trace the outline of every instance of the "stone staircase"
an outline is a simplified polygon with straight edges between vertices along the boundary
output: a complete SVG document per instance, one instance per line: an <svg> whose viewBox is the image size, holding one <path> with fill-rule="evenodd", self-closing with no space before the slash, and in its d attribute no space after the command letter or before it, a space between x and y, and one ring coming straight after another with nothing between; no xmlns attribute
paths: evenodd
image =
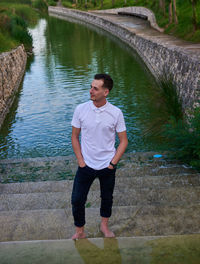
<svg viewBox="0 0 200 264"><path fill-rule="evenodd" d="M153 158L154 152L148 152L146 153L133 153L125 154L120 162L116 175L116 182L114 196L113 212L110 222L110 227L118 237L149 236L175 235L192 234L200 233L200 174L185 165L168 160L164 153L163 158ZM67 239L71 237L74 231L70 200L73 180L77 165L74 157L53 157L49 158L38 158L15 160L0 160L0 238L1 242L12 241L43 240L48 240ZM95 181L91 188L86 205L86 231L89 238L102 237L99 227L100 220L99 213L100 197L98 180Z"/></svg>

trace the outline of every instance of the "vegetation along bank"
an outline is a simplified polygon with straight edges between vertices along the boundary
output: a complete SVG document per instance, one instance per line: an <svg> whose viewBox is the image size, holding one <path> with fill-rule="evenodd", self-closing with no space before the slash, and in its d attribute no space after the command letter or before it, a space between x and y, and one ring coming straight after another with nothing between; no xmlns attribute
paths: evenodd
<svg viewBox="0 0 200 264"><path fill-rule="evenodd" d="M32 38L28 31L28 27L32 27L37 23L40 13L47 13L48 3L52 5L56 5L56 1L52 0L47 1L41 0L1 0L0 5L0 53L3 52L8 51L15 48L23 43L27 52L32 50Z"/></svg>

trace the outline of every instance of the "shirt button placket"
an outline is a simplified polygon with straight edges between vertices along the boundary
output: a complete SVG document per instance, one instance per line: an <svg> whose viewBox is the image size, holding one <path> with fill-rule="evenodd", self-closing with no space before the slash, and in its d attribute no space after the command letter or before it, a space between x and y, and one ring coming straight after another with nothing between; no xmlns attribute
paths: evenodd
<svg viewBox="0 0 200 264"><path fill-rule="evenodd" d="M96 114L95 118L96 116L96 122L99 123L100 121L100 110L98 110L97 109Z"/></svg>

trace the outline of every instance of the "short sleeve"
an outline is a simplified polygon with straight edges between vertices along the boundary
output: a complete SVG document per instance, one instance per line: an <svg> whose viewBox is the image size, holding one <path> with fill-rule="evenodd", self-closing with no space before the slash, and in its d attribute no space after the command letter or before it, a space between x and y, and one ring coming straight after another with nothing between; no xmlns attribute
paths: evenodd
<svg viewBox="0 0 200 264"><path fill-rule="evenodd" d="M73 117L71 123L71 125L77 128L80 128L81 126L79 116L79 107L77 106L74 112Z"/></svg>
<svg viewBox="0 0 200 264"><path fill-rule="evenodd" d="M119 132L117 133L121 132L126 131L126 127L123 114L121 110L120 109L117 121L116 130L116 132Z"/></svg>

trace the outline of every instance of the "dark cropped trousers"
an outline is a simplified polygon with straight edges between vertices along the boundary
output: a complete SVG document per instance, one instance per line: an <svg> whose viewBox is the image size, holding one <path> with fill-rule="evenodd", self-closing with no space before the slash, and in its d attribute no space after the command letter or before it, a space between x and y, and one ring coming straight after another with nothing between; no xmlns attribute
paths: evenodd
<svg viewBox="0 0 200 264"><path fill-rule="evenodd" d="M110 217L112 212L113 197L113 193L115 182L115 175L116 169L112 169L106 168L100 170L96 170L86 166L82 168L78 166L78 168L74 181L71 199L72 207L72 211L74 219L74 223L76 227L81 227L85 225L85 205L87 198L88 193L91 186L96 177L100 182L101 200L100 215L103 217Z"/></svg>

